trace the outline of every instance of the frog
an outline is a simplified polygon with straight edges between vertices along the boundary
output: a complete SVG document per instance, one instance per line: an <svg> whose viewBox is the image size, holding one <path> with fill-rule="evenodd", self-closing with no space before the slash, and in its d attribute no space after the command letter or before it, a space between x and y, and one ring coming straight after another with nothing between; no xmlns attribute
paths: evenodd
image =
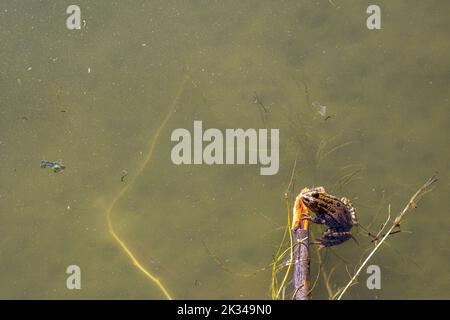
<svg viewBox="0 0 450 320"><path fill-rule="evenodd" d="M356 215L356 211L350 200L344 197L340 198L327 194L324 187L315 187L315 188L303 190L300 194L301 200L308 209L315 214L315 217L304 215L302 219L307 219L313 223L325 225L329 228L321 234L321 238L316 241L320 248L335 246L344 242L352 238L354 239L350 231L354 225L358 225L358 221Z"/></svg>

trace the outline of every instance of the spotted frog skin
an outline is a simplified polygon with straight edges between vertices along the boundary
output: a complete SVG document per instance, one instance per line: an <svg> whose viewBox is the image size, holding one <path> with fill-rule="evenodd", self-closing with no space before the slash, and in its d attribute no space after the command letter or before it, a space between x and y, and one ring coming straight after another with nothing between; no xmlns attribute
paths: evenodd
<svg viewBox="0 0 450 320"><path fill-rule="evenodd" d="M356 216L356 212L351 203L347 198L343 198L339 199L326 193L324 187L315 188L304 190L300 195L303 202L308 209L316 215L316 217L304 217L314 223L327 225L328 229L322 233L322 238L317 241L320 247L329 247L343 243L353 237L350 231L353 226L358 224Z"/></svg>

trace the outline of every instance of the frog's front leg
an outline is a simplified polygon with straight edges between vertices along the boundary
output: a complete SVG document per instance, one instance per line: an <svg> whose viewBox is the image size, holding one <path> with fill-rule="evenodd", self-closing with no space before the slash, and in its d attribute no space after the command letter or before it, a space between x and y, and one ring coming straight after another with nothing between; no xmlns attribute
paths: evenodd
<svg viewBox="0 0 450 320"><path fill-rule="evenodd" d="M313 217L309 215L304 214L303 216L302 214L302 219L307 220L313 223L318 224L325 224L326 222L325 220L320 218L316 216L317 217Z"/></svg>

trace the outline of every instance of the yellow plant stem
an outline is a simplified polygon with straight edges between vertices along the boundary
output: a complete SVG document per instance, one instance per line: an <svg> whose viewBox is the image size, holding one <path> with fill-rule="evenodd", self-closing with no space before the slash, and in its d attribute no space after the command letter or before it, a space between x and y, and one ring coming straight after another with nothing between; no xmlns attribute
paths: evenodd
<svg viewBox="0 0 450 320"><path fill-rule="evenodd" d="M111 216L113 210L116 206L117 202L124 196L140 175L151 160L161 132L168 122L173 114L178 101L184 89L187 80L190 76L186 75L183 80L168 111L161 124L155 132L151 141L145 158L141 163L136 172L128 182L118 193L111 202L106 211L106 214L109 232L115 241L130 259L134 266L155 284L161 291L167 299L171 300L172 298L168 291L158 278L144 267L135 256L132 251L116 232L113 225Z"/></svg>

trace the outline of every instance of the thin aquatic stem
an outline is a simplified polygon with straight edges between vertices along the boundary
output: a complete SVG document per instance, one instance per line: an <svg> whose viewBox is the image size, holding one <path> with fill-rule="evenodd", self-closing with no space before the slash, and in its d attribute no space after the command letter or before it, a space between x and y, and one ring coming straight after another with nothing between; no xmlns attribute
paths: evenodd
<svg viewBox="0 0 450 320"><path fill-rule="evenodd" d="M291 235L290 234L290 228L291 224L290 217L290 209L289 202L286 198L285 204L286 203L288 214L288 220L287 227L285 233L289 234L289 246L290 262L292 262L293 260L293 240ZM288 267L286 271L279 289L277 293L276 292L276 297L278 298L283 288L284 287L290 272L293 263L289 263Z"/></svg>
<svg viewBox="0 0 450 320"><path fill-rule="evenodd" d="M272 291L272 299L278 299L281 291L283 290L283 287L289 273L292 262L292 255L293 251L292 244L292 237L290 236L291 224L290 219L291 213L290 208L289 197L293 184L294 176L296 168L297 158L294 163L289 182L284 195L284 200L287 212L287 224L285 228L281 242L275 254L274 259L272 266L272 283L271 287ZM290 251L290 262L288 266L288 269L285 274L282 284L277 291L277 278L278 264L279 260L283 257L288 250ZM290 240L290 247L281 253L284 244L287 236L289 236Z"/></svg>
<svg viewBox="0 0 450 320"><path fill-rule="evenodd" d="M156 285L167 299L171 300L172 297L166 288L159 279L152 273L147 270L139 261L128 246L120 237L115 230L113 225L111 216L113 210L116 206L117 202L124 196L140 175L153 157L154 151L162 131L172 116L179 99L183 92L186 83L190 76L186 75L183 80L166 115L162 121L160 126L157 128L150 143L146 156L138 168L136 172L128 182L117 194L113 199L106 211L106 216L108 228L108 231L119 246L126 254L130 259L134 266L140 271Z"/></svg>
<svg viewBox="0 0 450 320"><path fill-rule="evenodd" d="M334 270L333 268L328 275L326 271L324 265L323 267L323 263L319 247L318 246L314 246L317 258L319 269L318 273L321 273L323 278L328 295L330 301L333 294L333 292L330 283L331 276ZM311 234L311 238L315 239L314 231L310 229Z"/></svg>

